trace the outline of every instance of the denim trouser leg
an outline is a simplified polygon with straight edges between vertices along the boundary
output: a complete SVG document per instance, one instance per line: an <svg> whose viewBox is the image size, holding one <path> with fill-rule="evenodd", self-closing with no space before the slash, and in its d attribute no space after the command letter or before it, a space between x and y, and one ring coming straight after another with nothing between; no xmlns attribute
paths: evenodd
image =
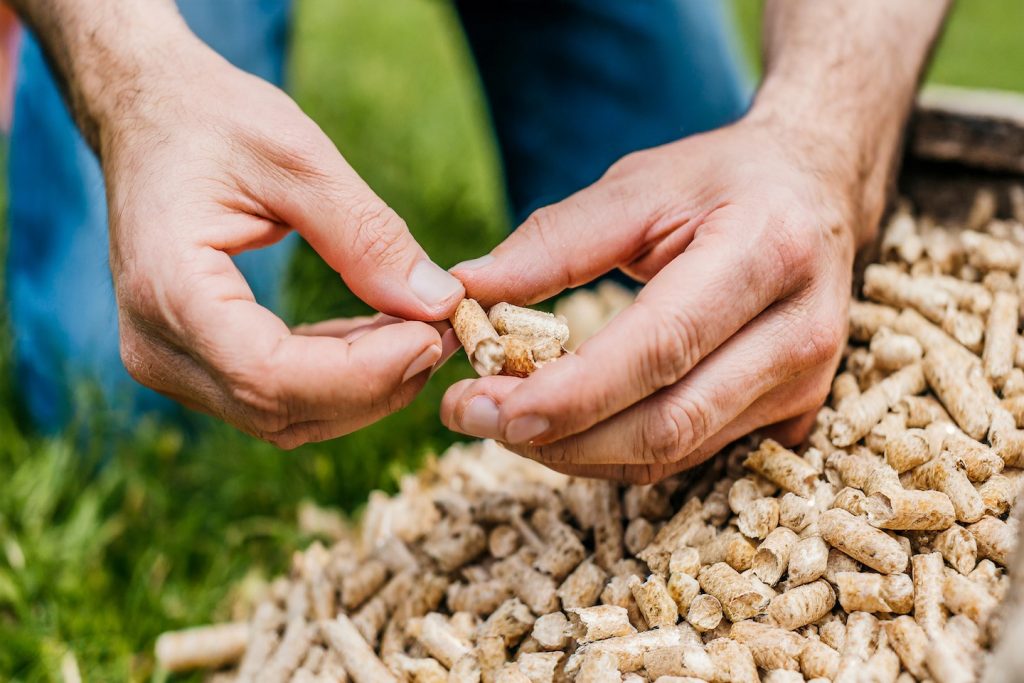
<svg viewBox="0 0 1024 683"><path fill-rule="evenodd" d="M458 0L457 5L485 86L505 165L510 200L516 221L522 221L532 210L559 200L597 180L612 163L629 152L651 147L732 122L746 110L750 88L740 69L722 3L712 0Z"/></svg>
<svg viewBox="0 0 1024 683"><path fill-rule="evenodd" d="M20 56L9 160L10 227L7 281L17 380L31 416L43 430L56 430L64 426L73 414L73 390L84 381L96 381L108 401L124 414L171 407L169 401L133 382L121 364L118 345L117 316L109 269L106 209L102 176L96 159L75 128L35 39L26 35ZM180 0L181 11L197 35L238 66L280 85L282 81L290 15L290 0ZM279 285L295 241L290 239L273 247L241 255L236 260L261 304L276 306Z"/></svg>

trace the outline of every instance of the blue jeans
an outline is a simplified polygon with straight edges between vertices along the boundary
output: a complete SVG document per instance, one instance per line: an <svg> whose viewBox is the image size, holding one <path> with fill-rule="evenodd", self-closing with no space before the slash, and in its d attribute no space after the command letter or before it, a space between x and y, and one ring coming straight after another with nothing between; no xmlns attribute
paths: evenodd
<svg viewBox="0 0 1024 683"><path fill-rule="evenodd" d="M745 110L749 90L737 64L719 3L698 0L457 0L456 4L484 83L504 163L512 212L519 221L535 208L561 199L597 179L609 165L624 154L728 123ZM172 403L133 382L122 367L118 349L117 316L109 269L103 180L96 158L75 129L36 42L27 35L20 58L9 163L10 231L7 278L17 380L32 418L45 430L61 429L74 413L73 388L94 381L109 404L126 416L152 410L168 410ZM183 14L196 34L238 66L279 85L283 80L291 0L178 0ZM236 260L260 302L273 309L279 305L279 287L296 240L290 238L272 247L240 255Z"/></svg>

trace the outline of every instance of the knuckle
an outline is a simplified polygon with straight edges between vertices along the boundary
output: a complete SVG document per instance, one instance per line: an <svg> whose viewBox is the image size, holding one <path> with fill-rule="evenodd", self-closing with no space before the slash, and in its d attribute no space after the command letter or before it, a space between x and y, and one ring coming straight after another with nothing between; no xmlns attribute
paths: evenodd
<svg viewBox="0 0 1024 683"><path fill-rule="evenodd" d="M524 222L522 228L527 235L541 243L542 246L551 247L548 241L553 233L556 226L556 221L554 213L549 207L544 207L533 211Z"/></svg>
<svg viewBox="0 0 1024 683"><path fill-rule="evenodd" d="M667 310L651 311L651 318L657 321L653 327L645 353L641 355L640 372L640 380L649 386L657 388L663 387L678 381L701 357L701 339L699 328L688 314L681 310L671 308Z"/></svg>
<svg viewBox="0 0 1024 683"><path fill-rule="evenodd" d="M803 220L798 218L784 218L771 228L771 237L767 242L772 250L768 252L774 260L774 269L781 281L792 283L805 281L819 257L818 245L811 230L807 229Z"/></svg>
<svg viewBox="0 0 1024 683"><path fill-rule="evenodd" d="M398 266L405 260L406 250L403 235L405 228L401 220L393 210L382 202L374 202L352 210L355 229L355 240L358 251L364 259L379 267L388 268Z"/></svg>
<svg viewBox="0 0 1024 683"><path fill-rule="evenodd" d="M630 175L636 172L645 170L650 167L651 159L650 153L645 150L641 150L628 153L617 160L611 165L605 174L605 178L613 178L622 175Z"/></svg>
<svg viewBox="0 0 1024 683"><path fill-rule="evenodd" d="M645 423L642 434L644 452L648 461L657 464L670 464L678 462L688 451L690 444L702 442L706 428L706 419L703 411L694 403L678 399L663 405L651 412Z"/></svg>
<svg viewBox="0 0 1024 683"><path fill-rule="evenodd" d="M832 363L841 351L844 345L842 323L835 323L830 320L814 322L806 331L803 342L797 345L797 362L800 367L805 368L822 366Z"/></svg>

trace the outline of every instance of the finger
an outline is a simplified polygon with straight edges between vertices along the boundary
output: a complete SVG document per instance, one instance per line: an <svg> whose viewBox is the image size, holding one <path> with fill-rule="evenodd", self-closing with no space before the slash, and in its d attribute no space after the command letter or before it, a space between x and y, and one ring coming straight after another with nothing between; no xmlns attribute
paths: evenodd
<svg viewBox="0 0 1024 683"><path fill-rule="evenodd" d="M295 228L324 260L337 272L356 295L376 309L405 319L438 320L447 318L464 295L463 284L432 261L410 233L404 221L378 197L338 153L327 138L323 137L322 144L305 162L288 159L285 168L297 168L289 182L280 183L269 199L281 220Z"/></svg>
<svg viewBox="0 0 1024 683"><path fill-rule="evenodd" d="M541 462L555 470L571 476L578 476L625 481L634 484L652 484L676 473L696 467L737 439L760 429L765 425L781 419L785 421L802 419L803 415L797 416L791 415L807 402L804 396L814 392L816 385L821 386L821 380L809 375L779 387L763 396L731 422L705 441L696 449L677 458L674 462L634 464L580 464L569 462L549 462L544 452L552 446L539 447L506 445L519 454ZM582 450L590 447L584 443L574 446L574 450Z"/></svg>
<svg viewBox="0 0 1024 683"><path fill-rule="evenodd" d="M586 429L684 377L701 360L777 300L789 293L797 285L777 260L735 245L735 235L712 232L699 236L685 252L665 267L641 292L634 304L623 310L595 336L583 343L576 353L541 368L529 378L501 405L502 432L507 442L552 441Z"/></svg>
<svg viewBox="0 0 1024 683"><path fill-rule="evenodd" d="M234 400L232 421L253 433L272 434L299 422L319 420L349 420L354 428L365 423L364 416L379 417L388 407L388 396L412 377L429 369L441 357L441 336L428 323L404 322L376 328L353 342L326 336L292 335L281 320L255 302L246 283L229 258L221 252L211 250L194 259L201 274L186 279L203 284L201 288L176 290L177 305L172 306L179 313L179 345L186 348Z"/></svg>
<svg viewBox="0 0 1024 683"><path fill-rule="evenodd" d="M820 341L803 338L805 326L816 328L805 316L795 316L787 304L779 304L749 324L710 355L679 382L592 427L578 436L589 435L586 439L566 438L550 442L549 457L576 464L666 464L697 448L767 392L793 379L793 375L808 368L828 367L838 356L838 333ZM516 385L505 383L500 386L481 380L466 386L450 405L445 405L446 415L457 426L460 414L470 402L481 402L480 393L502 406L500 413L531 380L527 379Z"/></svg>
<svg viewBox="0 0 1024 683"><path fill-rule="evenodd" d="M368 316L362 316L350 318L340 318L299 325L292 328L292 334L307 336L329 336L350 341L354 341L364 334L386 325L404 322L399 318L382 314Z"/></svg>
<svg viewBox="0 0 1024 683"><path fill-rule="evenodd" d="M430 374L432 376L436 372L462 348L461 342L459 341L454 329L449 329L442 333L441 340L442 345L441 356L431 369Z"/></svg>
<svg viewBox="0 0 1024 683"><path fill-rule="evenodd" d="M453 384L448 390L443 398L440 413L442 422L449 429L480 438L502 439L498 428L499 420L499 405L523 380L515 377L495 376L484 378L488 381L467 379Z"/></svg>
<svg viewBox="0 0 1024 683"><path fill-rule="evenodd" d="M357 417L352 415L336 419L307 421L294 423L277 432L259 435L283 449L292 449L307 443L326 441L352 432L405 407L412 401L423 387L427 379L426 372L416 375L386 396L384 402L377 406L373 411L360 413Z"/></svg>
<svg viewBox="0 0 1024 683"><path fill-rule="evenodd" d="M468 294L486 306L502 301L525 304L548 298L568 288L582 284L635 259L646 247L648 217L659 213L651 202L656 194L632 177L606 177L560 202L536 211L488 256L459 264L450 269L465 284ZM680 216L679 223L685 225L688 217ZM692 230L683 230L692 237Z"/></svg>

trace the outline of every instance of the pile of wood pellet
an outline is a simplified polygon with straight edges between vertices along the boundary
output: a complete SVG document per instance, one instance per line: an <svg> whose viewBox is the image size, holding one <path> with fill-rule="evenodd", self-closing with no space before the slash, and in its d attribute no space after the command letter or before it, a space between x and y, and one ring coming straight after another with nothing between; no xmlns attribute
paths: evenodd
<svg viewBox="0 0 1024 683"><path fill-rule="evenodd" d="M1020 337L1023 225L993 219L990 198L980 195L965 229L940 228L903 210L894 215L883 241L881 261L864 273L864 301L852 302L849 350L807 446L792 451L769 439L738 442L698 470L645 487L562 477L486 441L454 447L419 473L404 478L398 496L373 495L357 531L328 548L317 542L294 558L291 575L275 581L249 621L163 635L156 654L166 668L229 667L217 680L498 683L620 683L933 681L941 683L999 680L993 647L1007 623L1004 614L1017 529L1013 506L1024 477L1024 345ZM621 307L591 293L582 307L593 319Z"/></svg>

